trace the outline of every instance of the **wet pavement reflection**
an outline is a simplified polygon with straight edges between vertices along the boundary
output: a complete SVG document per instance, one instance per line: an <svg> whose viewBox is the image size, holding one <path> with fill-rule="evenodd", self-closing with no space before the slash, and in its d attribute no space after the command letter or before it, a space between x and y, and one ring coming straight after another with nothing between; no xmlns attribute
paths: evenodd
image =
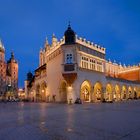
<svg viewBox="0 0 140 140"><path fill-rule="evenodd" d="M78 105L57 104L39 103L9 103L5 104L0 102L0 140L32 140L30 139L39 140L122 140L140 140L140 134L139 136L140 130L140 101L138 100L136 101L129 101L125 102L108 104L106 103L104 104L98 103Z"/></svg>

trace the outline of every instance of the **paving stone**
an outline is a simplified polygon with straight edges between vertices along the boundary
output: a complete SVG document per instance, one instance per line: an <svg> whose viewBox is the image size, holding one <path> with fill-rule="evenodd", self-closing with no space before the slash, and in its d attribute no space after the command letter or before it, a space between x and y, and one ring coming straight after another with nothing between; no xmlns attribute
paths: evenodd
<svg viewBox="0 0 140 140"><path fill-rule="evenodd" d="M75 105L60 104L38 103L9 103L5 104L0 102L0 140L60 140L140 140L140 100L134 101L123 102L108 104L110 103L92 103L79 105L73 104Z"/></svg>

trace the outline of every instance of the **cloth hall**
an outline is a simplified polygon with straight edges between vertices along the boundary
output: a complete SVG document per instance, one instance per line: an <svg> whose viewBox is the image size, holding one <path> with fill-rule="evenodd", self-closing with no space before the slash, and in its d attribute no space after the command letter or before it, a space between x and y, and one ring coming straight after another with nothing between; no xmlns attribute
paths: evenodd
<svg viewBox="0 0 140 140"><path fill-rule="evenodd" d="M92 42L88 41L84 38L78 37L72 29L70 25L69 25L61 40L57 39L53 33L51 45L46 38L44 47L40 50L39 55L39 64L33 75L30 71L27 75L27 79L25 81L25 92L26 96L29 100L38 102L42 101L47 102L51 102L74 103L77 99L81 99L83 103L84 102L100 102L104 101L109 102L126 100L131 99L136 99L140 97L140 65L131 66L127 66L119 64L115 62L107 61L106 58L106 49Z"/></svg>

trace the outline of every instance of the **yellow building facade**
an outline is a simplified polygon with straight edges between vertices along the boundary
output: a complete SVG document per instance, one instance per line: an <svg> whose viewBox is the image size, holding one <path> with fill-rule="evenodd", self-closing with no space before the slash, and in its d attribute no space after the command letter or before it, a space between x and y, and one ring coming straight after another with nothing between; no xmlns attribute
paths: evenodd
<svg viewBox="0 0 140 140"><path fill-rule="evenodd" d="M25 82L25 93L27 98L33 101L56 102L60 102L75 103L76 100L79 99L83 102L109 102L125 100L132 99L136 99L140 97L140 65L134 66L123 66L115 62L107 61L106 58L106 49L98 45L83 38L77 36L73 30L72 30L70 24L64 34L64 36L59 42L53 33L52 39L52 43L49 45L47 38L45 42L44 48L40 50L39 57L40 62L39 63L39 67L35 70L35 74L28 73L27 79Z"/></svg>

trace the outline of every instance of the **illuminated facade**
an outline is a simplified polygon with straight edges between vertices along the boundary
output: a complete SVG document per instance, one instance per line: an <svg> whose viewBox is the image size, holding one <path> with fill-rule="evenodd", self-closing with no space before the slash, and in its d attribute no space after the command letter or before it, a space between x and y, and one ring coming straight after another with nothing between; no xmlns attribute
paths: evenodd
<svg viewBox="0 0 140 140"><path fill-rule="evenodd" d="M5 58L5 50L4 46L0 40L0 99L5 98L9 99L14 98L17 96L18 84L18 64L14 57L14 55L15 54L11 53L11 57L6 63Z"/></svg>
<svg viewBox="0 0 140 140"><path fill-rule="evenodd" d="M115 101L126 100L140 97L140 66L128 66L128 67L120 65L114 62L108 61L105 58L106 54L106 50L102 47L87 40L77 36L74 32L69 25L67 30L65 31L64 36L60 41L53 35L52 38L52 44L49 44L47 38L46 40L44 48L40 50L39 59L40 57L39 67L35 70L35 74L28 73L27 79L25 82L25 93L27 98L34 101L57 102L70 102L74 103L79 98L84 102L96 102L105 101L110 102Z"/></svg>
<svg viewBox="0 0 140 140"><path fill-rule="evenodd" d="M20 88L18 90L18 97L21 101L25 99L25 93L24 89Z"/></svg>

